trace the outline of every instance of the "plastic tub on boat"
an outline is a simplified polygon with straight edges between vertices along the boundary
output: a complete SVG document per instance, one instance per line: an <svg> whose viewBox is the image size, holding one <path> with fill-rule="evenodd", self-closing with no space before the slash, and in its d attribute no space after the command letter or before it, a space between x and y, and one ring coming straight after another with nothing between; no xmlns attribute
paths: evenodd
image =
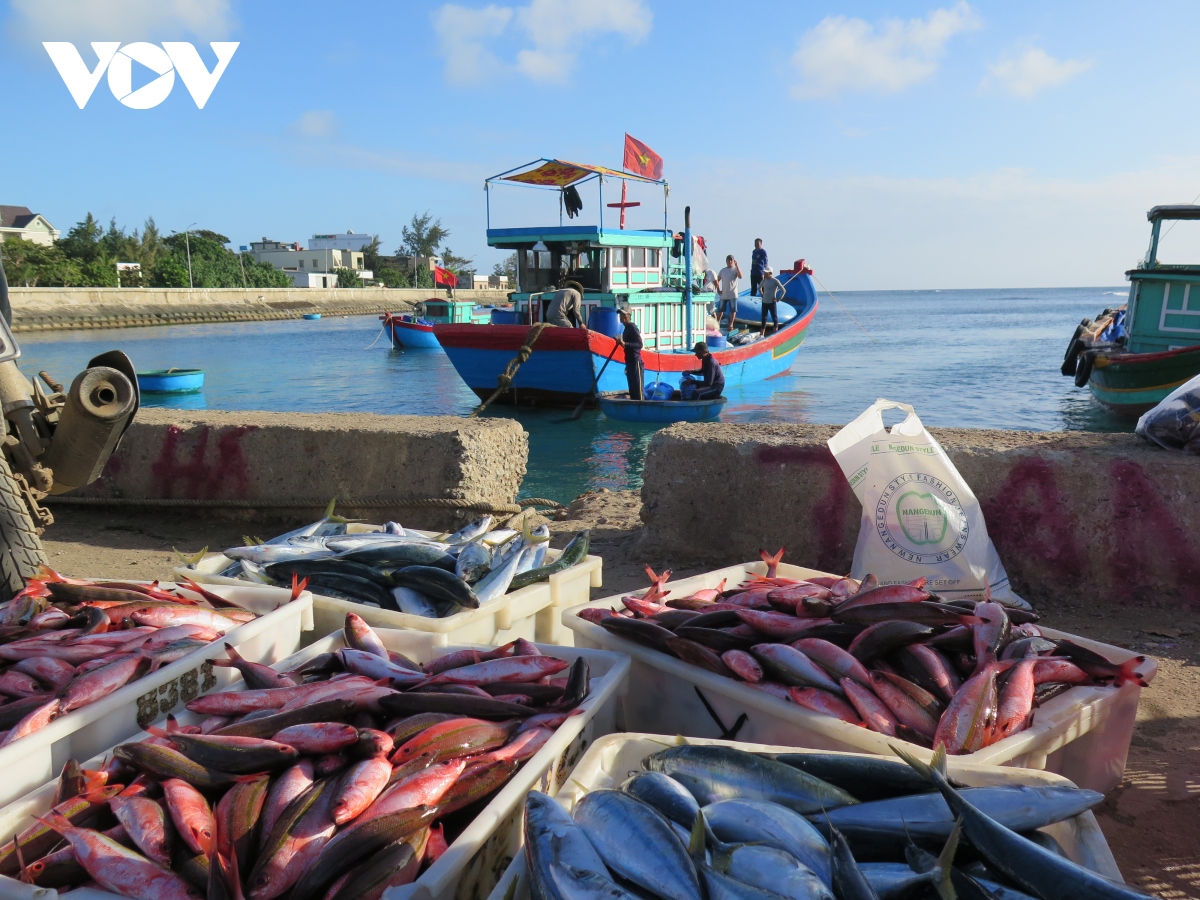
<svg viewBox="0 0 1200 900"><path fill-rule="evenodd" d="M593 308L588 316L587 329L614 338L623 331L619 321L617 309L612 307L598 307Z"/></svg>
<svg viewBox="0 0 1200 900"><path fill-rule="evenodd" d="M520 325L526 323L525 313L517 310L496 308L491 311L490 322L494 325Z"/></svg>
<svg viewBox="0 0 1200 900"><path fill-rule="evenodd" d="M166 370L160 370L137 373L138 389L143 393L155 393L168 394L193 393L202 390L204 383L204 371L200 369L186 369L173 368Z"/></svg>
<svg viewBox="0 0 1200 900"><path fill-rule="evenodd" d="M723 335L718 335L708 334L705 339L707 346L711 349L726 349L728 346L727 338Z"/></svg>
<svg viewBox="0 0 1200 900"><path fill-rule="evenodd" d="M561 615L563 609L585 603L590 597L590 588L602 586L602 559L589 555L579 564L550 576L548 580L511 592L475 610L465 610L452 616L434 619L376 608L314 593L313 608L316 635L328 634L341 628L346 612L355 612L374 627L407 629L424 634L431 647L444 646L449 643L499 645L518 638L568 646L574 643L574 633L563 625ZM218 575L232 562L221 554L213 554L202 560L194 569L179 567L174 570L176 578L188 577L200 583L244 586L248 582ZM380 526L351 525L351 532L378 530ZM547 561L555 560L561 552L551 548L547 554ZM413 532L433 537L433 532Z"/></svg>
<svg viewBox="0 0 1200 900"><path fill-rule="evenodd" d="M699 739L680 739L653 734L619 733L609 735L595 742L575 767L568 784L557 795L558 802L569 811L589 792L604 789L617 789L632 773L640 770L643 759L676 743L729 746L749 752L795 752L795 747ZM1117 882L1123 881L1116 862L1093 813L1089 811L1078 816L1042 829L1057 840L1071 860ZM948 764L952 779L968 786L1025 785L1034 786L1069 785L1068 781L1060 776L1037 770L992 766L951 758ZM530 900L524 853L519 851L487 900Z"/></svg>
<svg viewBox="0 0 1200 900"><path fill-rule="evenodd" d="M627 688L629 660L620 654L594 650L540 645L541 653L572 661L583 656L591 672L591 693L578 709L496 795L434 865L411 885L390 889L387 900L445 900L486 897L520 846L524 800L530 789L556 794L579 760L595 741L616 730L620 696ZM48 783L0 809L0 841L7 841L50 808L56 784ZM431 648L416 634L383 628L377 632L386 647L425 662L460 647ZM0 900L55 900L57 891L29 886L0 875ZM281 670L292 669L319 654L340 649L344 644L340 630L274 666ZM116 896L96 887L87 893L92 900L115 900ZM177 718L182 726L204 718L186 711ZM99 768L108 749L83 764L88 768ZM233 689L245 689L240 678ZM144 732L132 740L148 737Z"/></svg>
<svg viewBox="0 0 1200 900"><path fill-rule="evenodd" d="M248 660L270 664L293 654L301 645L303 632L312 628L312 595L306 591L289 603L290 590L244 583L239 586L213 586L211 591L240 606L257 613L259 617L235 628L211 644L122 687L101 700L71 712L0 750L0 771L5 774L0 786L0 804L5 804L58 776L68 759L84 760L119 742L200 695L223 689L240 678L234 669L213 666L211 660L225 657L223 646L227 642Z"/></svg>
<svg viewBox="0 0 1200 900"><path fill-rule="evenodd" d="M575 632L575 645L626 652L633 660L632 679L639 689L627 696L624 711L627 729L700 737L719 737L745 713L745 723L735 736L751 741L814 749L889 754L897 739L808 710L737 681L710 672L616 635L577 616L582 608L623 608L618 595L563 611L563 624ZM1107 793L1121 781L1131 741L1141 689L1132 682L1121 687L1077 686L1037 708L1031 727L972 754L953 757L966 762L1038 769L1062 775L1081 787ZM765 574L765 564L756 561L668 583L674 597L681 597L703 588L715 587L723 580L736 585L749 573ZM1137 655L1131 651L1043 628L1048 638L1067 638L1121 663ZM778 570L779 577L802 578L828 574L783 563ZM1139 670L1147 682L1156 675L1157 664L1149 658ZM908 752L927 761L932 752L915 744L905 744ZM720 720L720 725L706 709L705 699Z"/></svg>

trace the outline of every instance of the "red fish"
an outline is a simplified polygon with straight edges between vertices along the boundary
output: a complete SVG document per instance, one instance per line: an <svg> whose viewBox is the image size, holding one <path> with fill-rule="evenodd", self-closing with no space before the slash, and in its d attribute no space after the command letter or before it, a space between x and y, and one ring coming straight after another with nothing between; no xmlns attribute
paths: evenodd
<svg viewBox="0 0 1200 900"><path fill-rule="evenodd" d="M215 844L216 825L210 806L202 794L194 787L181 779L171 778L161 782L168 811L179 835L194 852L211 857Z"/></svg>
<svg viewBox="0 0 1200 900"><path fill-rule="evenodd" d="M570 662L553 657L544 656L532 657L527 656L493 660L443 672L428 680L427 684L452 684L456 683L480 685L505 682L528 683L569 668Z"/></svg>
<svg viewBox="0 0 1200 900"><path fill-rule="evenodd" d="M798 705L813 711L837 718L849 724L861 726L863 723L855 708L837 696L821 689L809 687L804 688L792 687L787 690L790 699Z"/></svg>
<svg viewBox="0 0 1200 900"><path fill-rule="evenodd" d="M754 684L762 681L764 674L762 667L750 653L734 649L721 654L721 659L729 669L744 681Z"/></svg>
<svg viewBox="0 0 1200 900"><path fill-rule="evenodd" d="M340 826L354 819L370 806L387 785L392 772L392 766L386 757L378 756L354 764L342 777L333 809L333 821Z"/></svg>
<svg viewBox="0 0 1200 900"><path fill-rule="evenodd" d="M1025 729L1031 721L1035 689L1034 668L1040 661L1035 658L1022 659L1008 675L999 696L999 702L994 731L997 740L1003 739Z"/></svg>
<svg viewBox="0 0 1200 900"><path fill-rule="evenodd" d="M862 663L841 647L819 638L803 638L793 642L791 646L804 653L823 667L840 678L848 677L867 687L871 686L870 674Z"/></svg>
<svg viewBox="0 0 1200 900"><path fill-rule="evenodd" d="M891 736L895 736L898 722L887 706L872 691L850 678L842 678L840 683L850 703L861 717L864 724L871 730Z"/></svg>
<svg viewBox="0 0 1200 900"><path fill-rule="evenodd" d="M796 639L811 627L807 620L801 620L785 614L747 609L739 609L735 611L740 620L753 628L761 634L780 641L791 641Z"/></svg>
<svg viewBox="0 0 1200 900"><path fill-rule="evenodd" d="M317 755L337 752L356 743L358 739L358 731L354 726L342 723L319 722L295 725L283 729L272 736L271 740L292 747L304 755Z"/></svg>
<svg viewBox="0 0 1200 900"><path fill-rule="evenodd" d="M935 747L939 742L946 747L946 752L952 754L973 753L985 746L987 738L995 722L997 699L997 665L991 664L965 682L956 694L941 717L934 739Z"/></svg>
<svg viewBox="0 0 1200 900"><path fill-rule="evenodd" d="M767 577L772 578L776 577L778 567L784 555L786 548L780 548L775 555L768 554L765 550L760 550L760 556L767 567Z"/></svg>
<svg viewBox="0 0 1200 900"><path fill-rule="evenodd" d="M435 806L468 766L468 760L458 759L435 764L400 781L383 792L359 817L362 822L396 811L423 806Z"/></svg>

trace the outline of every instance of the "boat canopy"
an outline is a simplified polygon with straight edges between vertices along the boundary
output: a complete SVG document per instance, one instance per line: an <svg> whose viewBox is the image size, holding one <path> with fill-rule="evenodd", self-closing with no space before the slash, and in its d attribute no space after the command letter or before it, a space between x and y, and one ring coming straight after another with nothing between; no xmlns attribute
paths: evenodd
<svg viewBox="0 0 1200 900"><path fill-rule="evenodd" d="M550 249L564 250L569 248L578 251L591 247L603 247L607 246L661 248L670 247L673 242L672 232L660 230L629 230L607 229L598 226L581 224L552 227L505 228L487 229L487 241L489 246L501 249L528 249L540 241Z"/></svg>
<svg viewBox="0 0 1200 900"><path fill-rule="evenodd" d="M499 174L485 180L489 184L502 180L543 187L564 188L593 178L610 177L654 184L666 185L665 181L654 179L601 166L576 163L561 160L542 158Z"/></svg>
<svg viewBox="0 0 1200 900"><path fill-rule="evenodd" d="M1200 205L1190 204L1178 204L1176 205L1165 205L1153 207L1147 214L1148 221L1152 222L1164 220L1195 220L1200 219Z"/></svg>

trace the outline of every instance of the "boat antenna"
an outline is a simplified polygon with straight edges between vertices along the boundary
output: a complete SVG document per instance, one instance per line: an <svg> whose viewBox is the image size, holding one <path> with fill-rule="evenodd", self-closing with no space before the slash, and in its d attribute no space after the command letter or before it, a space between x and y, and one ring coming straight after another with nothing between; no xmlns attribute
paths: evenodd
<svg viewBox="0 0 1200 900"><path fill-rule="evenodd" d="M832 292L812 273L812 277L839 307L873 343L878 343L876 340L865 328L844 306Z"/></svg>

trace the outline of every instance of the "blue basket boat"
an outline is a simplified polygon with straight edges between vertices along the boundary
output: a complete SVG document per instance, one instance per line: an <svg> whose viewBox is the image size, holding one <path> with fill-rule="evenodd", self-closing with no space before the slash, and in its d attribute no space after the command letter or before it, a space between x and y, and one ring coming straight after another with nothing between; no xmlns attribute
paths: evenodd
<svg viewBox="0 0 1200 900"><path fill-rule="evenodd" d="M319 320L323 317L321 313L309 313L301 315L304 320Z"/></svg>
<svg viewBox="0 0 1200 900"><path fill-rule="evenodd" d="M204 386L204 371L199 369L173 369L137 373L138 386L142 393L161 394L182 394L199 392Z"/></svg>
<svg viewBox="0 0 1200 900"><path fill-rule="evenodd" d="M610 418L621 421L663 424L682 422L703 422L717 419L726 401L724 397L708 400L693 401L677 400L657 401L647 400L637 401L621 397L602 397L598 400L601 411Z"/></svg>

